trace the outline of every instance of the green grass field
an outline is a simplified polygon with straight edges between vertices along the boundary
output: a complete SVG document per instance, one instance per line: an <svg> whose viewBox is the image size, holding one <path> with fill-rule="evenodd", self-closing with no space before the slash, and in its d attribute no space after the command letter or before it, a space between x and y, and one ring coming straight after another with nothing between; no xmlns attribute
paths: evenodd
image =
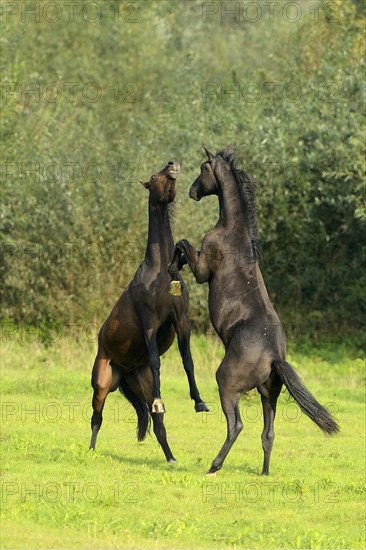
<svg viewBox="0 0 366 550"><path fill-rule="evenodd" d="M95 345L90 343L60 340L47 348L23 334L23 338L6 339L2 346L2 465L1 524L2 548L150 548L184 549L259 548L364 548L364 529L365 419L363 378L365 362L362 352L339 345L290 350L288 357L310 389L323 404L327 404L339 420L341 433L328 439L305 417L284 392L280 395L270 478L259 477L262 460L261 440L262 418L259 395L253 391L240 401L244 430L217 476L206 477L205 472L224 441L226 426L219 405L214 374L223 352L217 340L194 337L192 345L200 391L211 409L210 413L197 414L189 397L187 381L176 348L167 353L162 362L162 393L167 409L166 420L169 442L178 462L174 467L167 464L153 434L140 444L136 440L136 421L133 409L118 392L109 396L95 454L89 452L91 398L90 375Z"/></svg>

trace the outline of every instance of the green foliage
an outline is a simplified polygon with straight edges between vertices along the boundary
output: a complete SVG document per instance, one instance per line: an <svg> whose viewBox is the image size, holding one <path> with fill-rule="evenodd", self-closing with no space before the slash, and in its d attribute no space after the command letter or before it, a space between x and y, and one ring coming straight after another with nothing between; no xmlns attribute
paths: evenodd
<svg viewBox="0 0 366 550"><path fill-rule="evenodd" d="M222 3L209 4L220 8L214 15L203 14L208 5L199 1L181 2L167 0L135 2L132 14L120 2L118 17L109 4L99 2L101 15L95 23L81 14L89 2L79 1L72 22L64 11L61 18L52 24L41 12L40 21L20 14L4 18L1 45L6 62L2 68L3 116L1 131L2 175L1 262L3 317L18 323L70 323L91 319L101 322L143 258L147 225L147 194L138 183L173 157L182 163L182 174L178 182L177 213L174 231L176 239L187 237L198 249L204 233L215 223L218 207L213 197L195 205L186 196L202 160L202 144L216 150L230 143L242 154L241 167L256 177L263 273L270 293L286 324L296 325L300 331L335 327L350 332L359 330L365 310L365 162L364 157L362 28L365 20L361 2L344 1L315 3L311 11L308 2L298 2L302 16L294 23L286 21L279 5L272 21L265 10L258 22L250 22L243 12L222 18ZM196 328L208 328L206 289L197 286L185 268L191 292L191 314ZM239 3L225 2L227 10Z"/></svg>

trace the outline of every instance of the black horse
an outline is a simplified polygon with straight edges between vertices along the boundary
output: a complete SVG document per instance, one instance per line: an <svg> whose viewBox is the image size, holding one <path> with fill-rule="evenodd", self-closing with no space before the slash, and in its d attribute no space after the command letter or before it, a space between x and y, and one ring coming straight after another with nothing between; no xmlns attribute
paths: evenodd
<svg viewBox="0 0 366 550"><path fill-rule="evenodd" d="M174 200L176 192L175 185L180 168L178 163L170 161L161 171L151 176L150 181L142 184L149 190L149 226L145 258L137 270L133 279L121 296L100 331L98 341L98 350L92 373L93 398L92 433L90 448L95 449L97 435L102 423L102 413L107 395L118 388L135 408L138 418L138 440L143 440L148 429L149 413L152 413L154 432L169 462L176 462L167 442L165 427L163 421L165 409L160 394L160 356L168 350L172 344L176 333L184 367L188 378L191 398L195 401L195 410L199 412L208 410L201 398L195 382L194 369L190 348L190 321L188 315L189 295L184 281L180 277L181 296L173 296L170 292L171 279L168 273L168 265L173 255L174 245L169 216L169 204Z"/></svg>
<svg viewBox="0 0 366 550"><path fill-rule="evenodd" d="M207 473L213 473L220 469L228 453L243 427L238 408L239 398L254 387L260 393L263 407L264 425L262 440L264 459L262 474L268 475L270 458L274 437L274 422L277 399L283 383L304 413L329 435L339 431L338 425L329 413L308 391L291 365L285 361L286 341L279 319L271 303L257 261L258 255L256 215L254 196L254 182L246 173L236 168L234 153L229 147L215 155L205 149L208 160L201 165L201 172L190 188L189 196L196 201L207 195L218 195L220 213L217 225L203 238L201 251L197 252L187 240L181 240L176 245L174 257L169 269L173 279L177 277L183 253L198 283L209 282L209 311L211 322L225 346L225 356L216 374L222 406L227 422L227 438Z"/></svg>

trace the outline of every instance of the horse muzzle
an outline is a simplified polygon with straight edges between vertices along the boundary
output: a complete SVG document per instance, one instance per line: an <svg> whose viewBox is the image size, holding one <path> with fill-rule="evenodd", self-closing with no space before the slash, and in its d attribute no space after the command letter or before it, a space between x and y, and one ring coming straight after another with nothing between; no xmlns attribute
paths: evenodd
<svg viewBox="0 0 366 550"><path fill-rule="evenodd" d="M180 164L174 161L169 161L167 167L167 174L170 179L174 179L175 180L178 176L180 172Z"/></svg>
<svg viewBox="0 0 366 550"><path fill-rule="evenodd" d="M201 196L199 196L197 190L192 188L191 188L189 192L189 197L194 200L198 202L201 198Z"/></svg>

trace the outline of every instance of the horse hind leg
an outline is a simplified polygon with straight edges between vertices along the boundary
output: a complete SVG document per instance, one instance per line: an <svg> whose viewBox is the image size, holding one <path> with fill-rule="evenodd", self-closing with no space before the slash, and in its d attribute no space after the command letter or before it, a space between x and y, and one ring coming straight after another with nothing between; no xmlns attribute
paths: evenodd
<svg viewBox="0 0 366 550"><path fill-rule="evenodd" d="M277 398L281 390L282 384L278 384L274 387L271 387L273 375L272 374L266 383L258 387L258 390L261 395L261 399L262 403L264 424L262 435L261 437L262 441L262 446L264 454L263 466L261 475L269 476L269 470L270 460L274 439L274 423L276 411Z"/></svg>
<svg viewBox="0 0 366 550"><path fill-rule="evenodd" d="M126 379L131 390L141 399L147 403L150 409L153 423L153 431L163 451L167 461L170 463L177 463L168 444L166 430L164 423L164 412L154 412L154 406L155 400L152 394L153 382L153 376L150 367L135 369Z"/></svg>
<svg viewBox="0 0 366 550"><path fill-rule="evenodd" d="M272 450L274 438L274 421L276 410L276 400L270 400L269 398L262 395L261 397L262 403L264 422L264 426L261 438L262 440L262 446L264 454L263 466L261 475L269 475L269 470L270 458Z"/></svg>
<svg viewBox="0 0 366 550"><path fill-rule="evenodd" d="M240 416L238 402L239 404L240 395L236 395L235 397L223 395L221 398L222 408L226 418L227 424L227 437L221 449L216 457L213 461L211 466L207 473L208 475L216 473L222 467L223 463L229 452L243 428L243 425Z"/></svg>
<svg viewBox="0 0 366 550"><path fill-rule="evenodd" d="M167 461L173 464L177 462L173 455L168 443L167 438L166 429L164 423L164 413L152 413L153 427L154 433L159 443L162 448L165 455Z"/></svg>
<svg viewBox="0 0 366 550"><path fill-rule="evenodd" d="M109 392L114 391L118 387L119 373L116 367L112 367L108 358L102 358L97 356L94 365L92 373L92 386L94 390L92 401L93 412L91 420L91 425L92 433L90 445L90 449L95 450L97 437L99 431L102 424L103 418L102 414L106 398Z"/></svg>
<svg viewBox="0 0 366 550"><path fill-rule="evenodd" d="M233 385L227 381L230 379L225 372L228 367L224 360L216 374L216 378L218 383L222 409L225 415L227 423L227 434L226 439L221 449L216 457L213 461L211 466L207 473L209 475L214 473L221 469L222 465L230 450L243 428L239 410L239 402L242 392L238 390L235 390Z"/></svg>

